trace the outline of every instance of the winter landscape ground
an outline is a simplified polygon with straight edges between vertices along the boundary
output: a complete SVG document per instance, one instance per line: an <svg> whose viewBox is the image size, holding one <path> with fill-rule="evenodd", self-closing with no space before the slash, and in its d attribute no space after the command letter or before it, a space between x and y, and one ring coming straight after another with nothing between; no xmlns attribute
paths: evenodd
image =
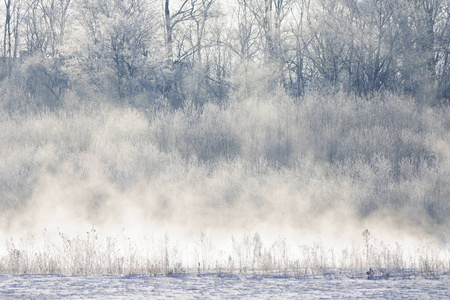
<svg viewBox="0 0 450 300"><path fill-rule="evenodd" d="M283 299L428 299L448 299L450 281L447 277L436 280L417 279L401 280L396 279L382 280L369 280L360 278L348 279L350 278L333 279L325 278L309 279L233 276L221 278L213 276L198 277L194 276L177 278L169 277L158 277L136 276L131 277L101 276L50 276L46 275L26 276L20 276L0 275L0 297L8 299L135 299Z"/></svg>

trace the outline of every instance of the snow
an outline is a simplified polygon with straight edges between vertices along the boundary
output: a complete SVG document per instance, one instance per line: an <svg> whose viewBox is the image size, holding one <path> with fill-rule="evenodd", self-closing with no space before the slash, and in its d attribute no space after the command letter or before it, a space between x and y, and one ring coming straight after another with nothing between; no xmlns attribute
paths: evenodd
<svg viewBox="0 0 450 300"><path fill-rule="evenodd" d="M87 299L165 299L169 298L180 299L272 299L328 299L343 298L352 299L359 298L382 299L402 298L415 299L447 299L450 295L450 279L447 275L436 279L427 279L419 277L412 279L402 279L398 278L370 280L366 278L311 278L305 279L270 277L234 276L219 277L212 275L171 277L159 276L129 276L125 277L109 276L68 276L28 275L22 276L0 275L0 299Z"/></svg>

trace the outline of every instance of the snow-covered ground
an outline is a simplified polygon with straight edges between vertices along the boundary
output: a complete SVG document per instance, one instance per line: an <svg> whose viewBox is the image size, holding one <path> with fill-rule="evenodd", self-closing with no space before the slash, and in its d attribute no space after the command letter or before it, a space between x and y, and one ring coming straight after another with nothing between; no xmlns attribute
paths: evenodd
<svg viewBox="0 0 450 300"><path fill-rule="evenodd" d="M314 298L327 299L344 298L397 299L401 298L410 299L448 299L450 295L450 277L442 276L438 279L426 279L422 278L408 279L402 279L398 278L369 280L365 278L340 278L336 279L320 278L299 279L291 278L235 276L219 277L212 275L199 276L191 275L179 277L170 277L160 276L156 277L146 276L117 277L113 276L64 276L30 275L22 276L0 275L0 299L131 299L164 299L168 298L183 299L248 299L252 298L265 299L285 299Z"/></svg>

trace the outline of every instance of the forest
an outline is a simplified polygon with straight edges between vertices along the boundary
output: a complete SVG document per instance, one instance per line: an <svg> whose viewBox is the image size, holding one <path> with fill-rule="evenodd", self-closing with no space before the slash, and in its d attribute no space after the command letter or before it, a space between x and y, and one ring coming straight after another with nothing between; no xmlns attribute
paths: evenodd
<svg viewBox="0 0 450 300"><path fill-rule="evenodd" d="M450 61L449 4L447 0L237 0L230 1L203 0L5 0L2 12L3 17L1 78L2 106L7 112L53 110L65 106L67 95L72 94L81 101L102 97L113 103L129 104L142 110L155 106L158 99L164 99L173 109L188 105L201 106L207 103L226 103L230 96L269 92L279 88L297 100L311 91L343 92L364 97L382 91L411 95L421 103L433 105L448 101L450 97Z"/></svg>

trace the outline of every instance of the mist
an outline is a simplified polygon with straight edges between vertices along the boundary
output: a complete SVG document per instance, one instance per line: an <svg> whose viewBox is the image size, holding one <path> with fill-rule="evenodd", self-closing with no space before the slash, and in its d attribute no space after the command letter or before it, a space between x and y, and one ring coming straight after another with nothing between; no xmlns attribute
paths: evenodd
<svg viewBox="0 0 450 300"><path fill-rule="evenodd" d="M260 98L252 96L232 99L227 105L209 104L202 107L177 110L169 108L151 112L102 102L84 103L70 110L64 109L31 114L3 115L1 121L1 238L40 236L44 231L54 234L60 232L75 235L94 228L106 235L113 235L123 230L134 239L169 234L182 241L195 240L200 233L206 233L220 244L226 244L234 235L257 232L270 241L284 236L297 245L319 240L344 244L361 242L361 232L367 228L379 239L393 242L431 240L445 242L449 219L450 172L449 111L446 107L422 109L413 99L389 94L367 99L342 95L327 96L316 94L297 101L280 92Z"/></svg>

